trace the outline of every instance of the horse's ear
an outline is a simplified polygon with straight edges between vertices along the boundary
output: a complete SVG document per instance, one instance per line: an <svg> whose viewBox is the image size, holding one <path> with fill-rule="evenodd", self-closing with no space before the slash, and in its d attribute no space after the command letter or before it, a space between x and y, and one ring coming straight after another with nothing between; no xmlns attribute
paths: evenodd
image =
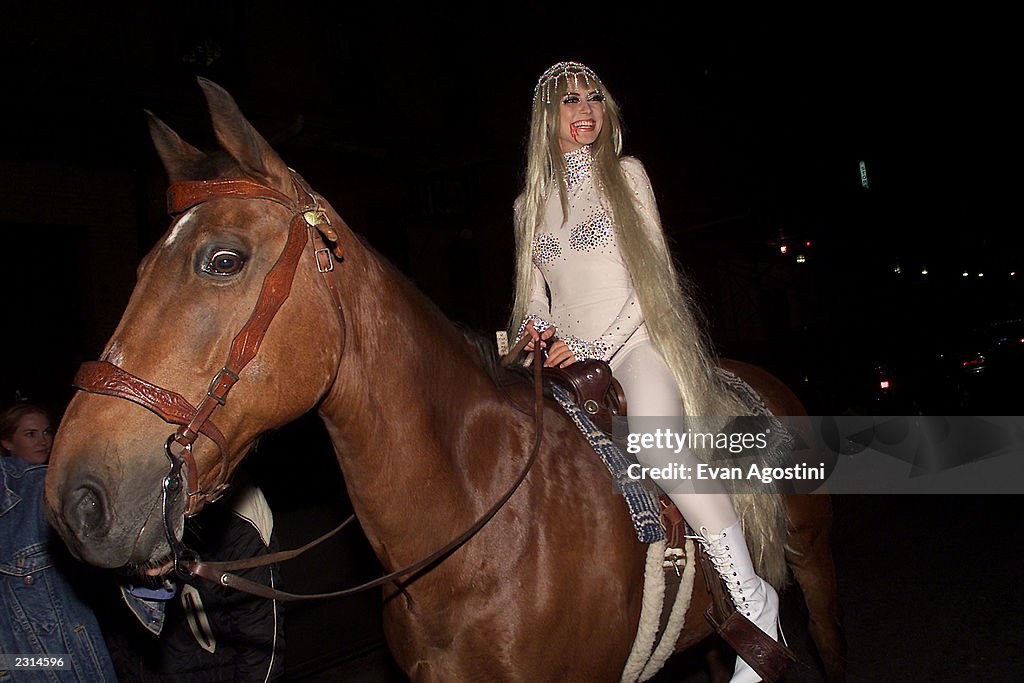
<svg viewBox="0 0 1024 683"><path fill-rule="evenodd" d="M246 174L262 180L271 186L288 194L292 192L291 174L286 165L266 141L244 117L233 98L222 87L199 76L198 81L206 96L215 133L224 150L237 162Z"/></svg>
<svg viewBox="0 0 1024 683"><path fill-rule="evenodd" d="M206 158L205 154L186 142L173 130L151 112L144 110L148 117L150 134L159 156L168 175L170 182L176 182L194 177L196 167L202 165Z"/></svg>

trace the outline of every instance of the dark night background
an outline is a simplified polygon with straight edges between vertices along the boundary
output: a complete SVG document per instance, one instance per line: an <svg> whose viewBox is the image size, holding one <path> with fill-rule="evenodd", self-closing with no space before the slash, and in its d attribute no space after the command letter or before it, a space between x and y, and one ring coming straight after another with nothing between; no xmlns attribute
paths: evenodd
<svg viewBox="0 0 1024 683"><path fill-rule="evenodd" d="M0 396L6 404L17 390L60 411L72 394L68 384L78 363L98 356L131 294L136 264L166 229L163 172L149 141L142 109L150 109L197 147L214 143L195 75L204 75L229 89L251 121L357 231L415 281L449 316L486 333L504 326L512 287L511 203L518 192L532 88L538 74L555 61L574 58L594 68L619 100L626 125L626 152L644 160L677 256L692 277L720 354L762 364L792 384L814 414L1021 414L1021 399L1011 390L1024 344L1021 230L1006 208L1011 191L1010 96L1019 77L1004 77L1011 51L1007 18L991 14L899 13L851 3L787 14L726 12L712 18L674 5L625 4L612 13L569 3L489 7L375 5L190 1L159 4L9 3L0 32L4 105L0 111L0 250L6 297ZM312 515L334 518L343 502L305 509L287 493L301 475L277 475L269 490L283 537L306 538ZM290 665L295 676L337 656L302 645L302 625L320 608L296 607ZM265 439L265 451L327 448L307 421ZM341 486L326 450L311 459L325 501ZM345 652L379 646L371 616L364 637ZM301 568L285 575L296 590L306 588ZM860 161L866 164L869 188L861 186ZM274 466L257 453L255 470ZM368 561L364 546L345 549Z"/></svg>

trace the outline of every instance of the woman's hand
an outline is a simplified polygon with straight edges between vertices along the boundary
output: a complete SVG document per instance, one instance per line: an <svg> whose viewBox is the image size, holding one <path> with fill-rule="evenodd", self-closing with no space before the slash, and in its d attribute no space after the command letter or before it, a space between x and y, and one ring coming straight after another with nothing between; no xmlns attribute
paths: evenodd
<svg viewBox="0 0 1024 683"><path fill-rule="evenodd" d="M577 360L572 352L563 340L559 339L553 342L544 363L544 367L566 367L576 362Z"/></svg>
<svg viewBox="0 0 1024 683"><path fill-rule="evenodd" d="M535 329L533 320L529 320L524 330L524 335L528 335L532 338L523 349L527 352L531 352L534 350L536 341L540 341L540 347L545 349L548 345L547 342L555 333L555 326L549 327L542 332L539 332Z"/></svg>

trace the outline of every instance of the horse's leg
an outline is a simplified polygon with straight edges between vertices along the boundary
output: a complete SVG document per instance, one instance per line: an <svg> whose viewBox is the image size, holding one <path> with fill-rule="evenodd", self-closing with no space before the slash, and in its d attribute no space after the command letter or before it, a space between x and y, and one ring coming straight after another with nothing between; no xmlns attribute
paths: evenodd
<svg viewBox="0 0 1024 683"><path fill-rule="evenodd" d="M830 683L845 680L845 641L842 631L835 569L831 548L832 507L829 496L818 494L786 494L784 498L789 518L789 541L786 552L787 561L802 592L809 615L808 630L824 666L826 680Z"/></svg>

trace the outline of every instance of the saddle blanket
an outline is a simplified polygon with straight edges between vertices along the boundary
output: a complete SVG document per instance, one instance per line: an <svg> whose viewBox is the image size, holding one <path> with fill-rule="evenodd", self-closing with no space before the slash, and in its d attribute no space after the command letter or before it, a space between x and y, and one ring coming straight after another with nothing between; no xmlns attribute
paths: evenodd
<svg viewBox="0 0 1024 683"><path fill-rule="evenodd" d="M641 482L628 476L627 469L632 461L625 456L608 435L595 426L584 411L573 402L568 391L557 385L551 385L552 393L562 408L585 437L609 471L616 486L625 498L638 539L642 542L649 544L665 539L665 533L660 524L660 506L656 495Z"/></svg>
<svg viewBox="0 0 1024 683"><path fill-rule="evenodd" d="M661 509L656 492L639 481L628 476L628 467L635 462L624 454L609 436L596 426L582 409L573 402L571 394L567 390L556 384L549 385L553 395L567 415L586 438L610 473L614 484L624 497L638 538L641 542L649 544L667 539L665 531L660 522ZM772 463L783 460L792 447L792 438L784 427L771 413L759 395L745 382L734 374L720 368L715 368L725 385L739 398L752 415L767 421L773 435L771 442L765 452L767 462Z"/></svg>

